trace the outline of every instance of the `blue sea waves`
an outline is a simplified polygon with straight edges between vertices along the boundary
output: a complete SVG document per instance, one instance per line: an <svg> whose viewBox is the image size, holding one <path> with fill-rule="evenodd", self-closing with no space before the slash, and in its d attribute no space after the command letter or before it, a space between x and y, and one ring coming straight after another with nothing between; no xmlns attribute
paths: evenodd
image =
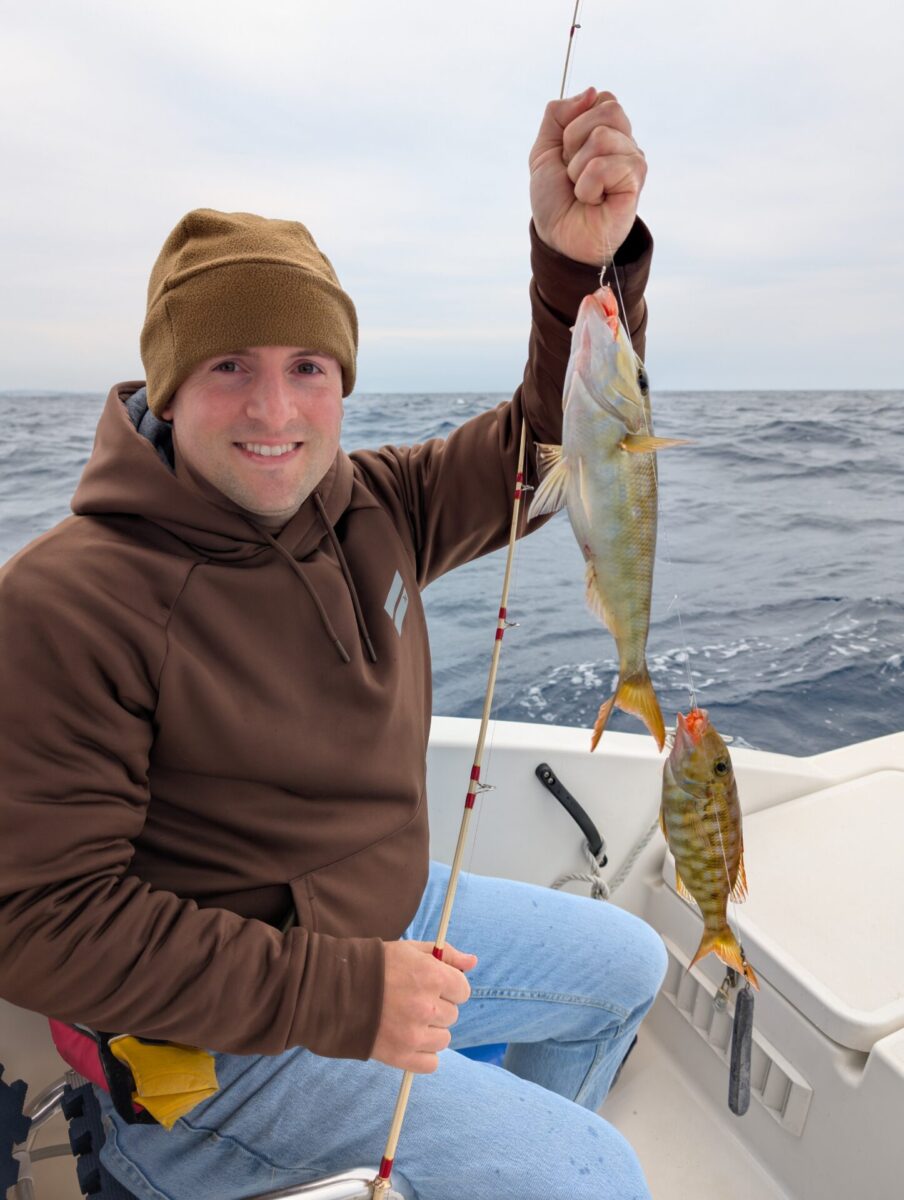
<svg viewBox="0 0 904 1200"><path fill-rule="evenodd" d="M659 454L660 520L648 663L668 724L695 699L737 744L806 755L904 728L904 392L669 393L654 396L655 427L660 435L690 438L693 444ZM565 515L560 515L518 546L508 615L519 624L505 640L494 717L590 727L618 669L612 638L583 605L583 564ZM90 450L102 396L0 392L0 561L61 519ZM433 584L424 595L433 646L436 713L477 717L481 709L504 567L498 553L468 565ZM347 401L343 443L347 449L444 436L464 420L505 398L497 395L358 395ZM639 722L617 711L609 727L640 732Z"/></svg>

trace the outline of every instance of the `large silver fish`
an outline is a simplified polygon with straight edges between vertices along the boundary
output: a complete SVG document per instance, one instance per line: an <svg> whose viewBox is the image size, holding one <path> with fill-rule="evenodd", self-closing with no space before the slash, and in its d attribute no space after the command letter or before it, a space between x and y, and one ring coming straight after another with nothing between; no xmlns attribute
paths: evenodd
<svg viewBox="0 0 904 1200"><path fill-rule="evenodd" d="M614 294L605 286L583 299L575 324L563 395L563 445L538 445L538 467L542 480L529 511L530 518L565 507L586 563L586 600L616 639L620 674L614 694L601 704L590 747L596 748L614 706L641 717L662 750L665 739L664 721L645 661L657 526L657 477L655 451L682 442L653 437L648 388L644 369L620 323Z"/></svg>

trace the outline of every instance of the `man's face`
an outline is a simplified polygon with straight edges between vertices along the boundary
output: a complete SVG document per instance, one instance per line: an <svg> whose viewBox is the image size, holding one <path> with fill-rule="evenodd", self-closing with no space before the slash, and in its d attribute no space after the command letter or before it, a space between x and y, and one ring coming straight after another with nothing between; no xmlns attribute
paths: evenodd
<svg viewBox="0 0 904 1200"><path fill-rule="evenodd" d="M341 365L331 356L290 347L263 346L239 350L201 362L182 383L162 414L174 423L180 455L206 480L247 510L260 515L288 520L322 480L337 453L343 410Z"/></svg>

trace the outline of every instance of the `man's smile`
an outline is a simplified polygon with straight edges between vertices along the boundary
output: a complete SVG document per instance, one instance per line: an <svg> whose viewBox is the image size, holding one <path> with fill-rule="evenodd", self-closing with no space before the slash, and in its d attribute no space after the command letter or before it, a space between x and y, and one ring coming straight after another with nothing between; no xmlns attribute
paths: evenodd
<svg viewBox="0 0 904 1200"><path fill-rule="evenodd" d="M247 460L272 463L276 460L281 463L291 460L304 443L300 442L289 442L277 444L271 444L255 442L239 442L234 444Z"/></svg>

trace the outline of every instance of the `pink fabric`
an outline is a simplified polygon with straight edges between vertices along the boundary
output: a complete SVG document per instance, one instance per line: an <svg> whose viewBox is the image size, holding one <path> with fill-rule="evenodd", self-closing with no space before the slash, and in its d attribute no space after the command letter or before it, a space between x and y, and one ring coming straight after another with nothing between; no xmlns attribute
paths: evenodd
<svg viewBox="0 0 904 1200"><path fill-rule="evenodd" d="M89 1035L83 1033L60 1021L49 1019L50 1030L53 1041L60 1055L66 1063L80 1074L105 1090L109 1090L101 1066L97 1044Z"/></svg>

